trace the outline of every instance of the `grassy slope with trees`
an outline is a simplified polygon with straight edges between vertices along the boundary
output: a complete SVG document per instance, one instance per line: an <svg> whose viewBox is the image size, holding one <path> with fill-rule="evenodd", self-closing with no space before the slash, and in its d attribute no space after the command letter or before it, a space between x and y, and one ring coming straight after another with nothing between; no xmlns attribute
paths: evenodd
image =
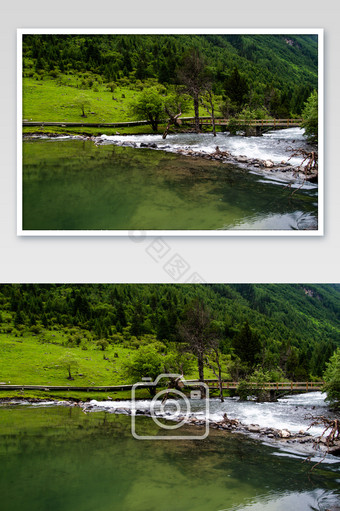
<svg viewBox="0 0 340 511"><path fill-rule="evenodd" d="M100 285L1 285L0 292L0 381L15 384L86 385L104 385L133 382L143 374L164 369L184 373L186 377L197 377L197 345L190 346L191 331L188 326L192 320L192 304L201 303L209 314L203 330L206 347L204 357L204 377L215 378L216 368L214 349L217 348L223 379L266 379L272 381L287 379L302 381L322 378L327 363L340 342L340 285L233 285L217 284L195 285Z"/></svg>
<svg viewBox="0 0 340 511"><path fill-rule="evenodd" d="M195 47L204 61L212 86L213 99L216 115L230 116L283 117L301 116L306 100L317 87L317 36L303 35L120 35L35 35L24 35L23 44L23 78L24 104L23 117L28 120L47 121L80 121L85 112L89 122L117 122L137 118L135 105L143 90L155 87L161 97L166 97L182 84L180 71L190 50ZM183 115L193 116L193 106L187 103ZM200 115L207 115L206 110L200 104Z"/></svg>

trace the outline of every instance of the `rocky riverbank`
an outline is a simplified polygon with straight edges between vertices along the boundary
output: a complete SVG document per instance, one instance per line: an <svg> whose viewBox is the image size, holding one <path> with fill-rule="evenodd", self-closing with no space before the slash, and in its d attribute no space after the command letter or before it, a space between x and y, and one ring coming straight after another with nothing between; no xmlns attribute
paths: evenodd
<svg viewBox="0 0 340 511"><path fill-rule="evenodd" d="M226 164L232 164L247 170L265 174L271 174L280 179L300 183L309 182L318 183L318 174L313 172L306 172L304 168L291 165L287 160L276 164L270 159L264 160L256 158L249 158L245 155L234 155L227 151L221 151L217 145L214 152L210 152L194 150L189 147L181 148L174 148L169 145L163 145L159 146L154 142L147 143L142 141L140 143L122 140L118 141L108 141L102 137L92 137L96 145L105 145L108 143L116 145L137 148L143 148L155 150L162 150L175 153L193 158L197 158L220 162Z"/></svg>
<svg viewBox="0 0 340 511"><path fill-rule="evenodd" d="M271 176L288 183L293 183L298 185L302 185L307 182L318 183L318 172L307 172L303 166L298 167L293 165L288 160L282 160L279 164L274 162L270 159L249 158L245 155L234 155L227 151L222 151L217 145L214 152L209 152L201 150L194 150L190 147L178 148L174 148L169 144L159 145L154 142L134 142L124 139L123 135L120 140L107 140L106 135L98 136L94 136L89 134L69 135L58 135L51 133L38 134L30 133L26 133L23 139L52 138L59 140L70 138L76 140L90 140L96 145L114 145L122 147L127 147L143 149L160 150L174 153L195 159L201 159L234 165L245 170L263 175L268 177Z"/></svg>
<svg viewBox="0 0 340 511"><path fill-rule="evenodd" d="M267 427L261 427L257 424L246 425L235 419L229 419L225 414L224 418L220 421L210 423L209 427L213 429L223 430L247 434L255 438L267 441L276 442L288 445L303 446L308 449L315 449L324 453L327 452L334 455L340 455L340 440L335 440L327 446L327 439L321 436L317 437L312 436L308 431L301 430L297 433L293 433L286 429L279 429ZM190 424L203 426L205 422L191 417L188 422Z"/></svg>
<svg viewBox="0 0 340 511"><path fill-rule="evenodd" d="M261 427L257 424L250 424L246 425L237 419L229 419L226 413L220 421L209 421L209 428L228 432L244 434L265 442L289 446L305 452L313 452L318 451L322 453L329 453L340 457L340 440L336 439L327 445L327 437L319 436L314 436L305 430L301 430L297 433L292 432L287 429L280 429L269 427ZM73 400L49 400L36 398L20 399L4 398L0 400L0 405L11 406L25 405L50 406L81 407L84 413L103 411L120 415L131 415L131 408L126 407L114 408L108 408L100 405L97 401L93 400L88 402ZM195 427L205 427L206 421L190 415L185 419L186 424ZM152 417L150 411L138 407L138 400L135 415L142 416ZM182 416L177 416L176 421L181 422L185 418ZM107 401L114 401L111 397ZM167 418L166 414L163 418Z"/></svg>
<svg viewBox="0 0 340 511"><path fill-rule="evenodd" d="M254 438L271 443L278 443L297 448L303 446L303 451L318 451L335 455L340 455L340 440L337 439L327 444L327 438L322 436L313 436L307 431L301 430L297 433L290 432L288 429L279 429L268 427L261 427L257 424L246 425L237 419L229 419L225 413L221 421L209 421L209 428L231 432L245 434ZM91 401L88 403L80 403L77 405L82 407L84 413L99 411L104 411L118 414L131 415L131 408L113 408L109 409L101 406L95 401ZM205 427L206 421L193 416L186 417L182 416L177 416L175 421L180 422L185 419L186 424L198 427ZM142 416L153 417L149 410L138 408L138 401L135 412L137 416ZM167 419L166 415L161 418Z"/></svg>

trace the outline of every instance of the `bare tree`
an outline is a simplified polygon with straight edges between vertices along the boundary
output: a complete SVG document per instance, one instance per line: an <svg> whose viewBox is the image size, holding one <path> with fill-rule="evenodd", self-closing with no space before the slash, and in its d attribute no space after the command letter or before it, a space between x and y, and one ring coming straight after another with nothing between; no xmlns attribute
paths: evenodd
<svg viewBox="0 0 340 511"><path fill-rule="evenodd" d="M213 136L216 137L215 115L215 113L213 101L213 95L211 87L209 86L204 97L202 98L201 99L201 103L202 105L211 117L212 123L213 132Z"/></svg>
<svg viewBox="0 0 340 511"><path fill-rule="evenodd" d="M202 301L196 299L189 307L186 312L184 322L179 327L179 332L182 339L186 345L186 349L196 357L199 376L199 381L204 383L204 361L206 353L211 349L212 342L215 338L215 333L211 327L211 314ZM205 387L201 385L201 396L205 397Z"/></svg>
<svg viewBox="0 0 340 511"><path fill-rule="evenodd" d="M221 364L221 353L219 349L219 339L213 339L210 343L210 349L208 354L206 357L206 365L211 369L218 380L219 390L219 395L221 402L224 402L223 391L222 367Z"/></svg>
<svg viewBox="0 0 340 511"><path fill-rule="evenodd" d="M178 72L178 77L181 83L184 85L187 92L193 99L194 104L195 124L195 129L198 134L200 132L199 115L199 99L200 95L205 89L207 80L206 67L205 61L197 49L192 49L185 55L182 66Z"/></svg>

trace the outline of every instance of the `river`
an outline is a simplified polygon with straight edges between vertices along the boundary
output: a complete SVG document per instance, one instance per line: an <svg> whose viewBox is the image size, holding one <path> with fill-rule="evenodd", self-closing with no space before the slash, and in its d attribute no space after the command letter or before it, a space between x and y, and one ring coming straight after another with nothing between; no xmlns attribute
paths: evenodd
<svg viewBox="0 0 340 511"><path fill-rule="evenodd" d="M188 133L168 135L166 139L162 139L162 135L150 135L110 136L102 135L100 138L107 143L121 144L134 143L138 148L142 143L146 144L155 143L159 149L171 152L175 152L179 149L189 148L195 150L211 153L215 151L217 145L221 151L228 151L235 156L244 155L248 158L269 159L276 163L280 163L287 160L294 151L299 148L307 149L309 147L304 136L304 129L298 128L290 128L288 129L276 130L263 134L263 136L253 136L247 137L240 135L230 136L228 132L222 133L218 133L215 138L209 133L202 133L198 134ZM291 165L298 165L302 162L303 158L297 156L290 159Z"/></svg>
<svg viewBox="0 0 340 511"><path fill-rule="evenodd" d="M0 490L2 511L110 511L296 511L327 510L339 505L339 492L340 471L339 458L329 456L311 472L312 463L305 462L305 456L239 434L212 430L206 439L197 441L138 441L131 436L131 420L129 416L112 413L113 402L103 402L108 410L85 414L81 408L49 405L0 405ZM300 427L303 413L302 408L326 412L322 396L314 395L309 399L295 396L280 402L258 407L254 417L254 403L236 404L236 400L229 400L223 405L231 415L244 413L243 419L260 421L279 420L279 412L289 427ZM139 430L152 436L160 434L160 428L150 417L136 417ZM212 413L220 413L224 410L215 399L212 404ZM290 411L300 407L297 420Z"/></svg>
<svg viewBox="0 0 340 511"><path fill-rule="evenodd" d="M262 427L268 427L282 429L287 429L294 434L302 430L306 431L311 422L307 415L321 416L329 414L327 404L325 400L326 394L319 392L310 393L290 395L280 398L275 402L240 401L238 397L232 398L226 397L223 404L218 398L210 399L208 409L205 400L190 399L186 402L179 400L180 405L176 411L172 405L175 400L168 399L168 411L165 407L163 416L171 412L174 418L184 414L190 408L189 417L206 418L210 421L221 421L225 412L232 419L239 419L244 425L256 424ZM128 401L91 401L94 411L98 409L112 411L123 409L131 410L132 403ZM150 411L151 400L138 400L136 406L138 410ZM324 428L320 427L312 427L309 431L312 435L320 435ZM160 404L157 399L155 411L161 416Z"/></svg>
<svg viewBox="0 0 340 511"><path fill-rule="evenodd" d="M292 196L292 191L301 185L282 173L247 169L239 165L189 157L177 154L178 148L192 147L207 152L212 152L217 145L223 150L250 157L263 157L278 162L287 159L290 153L288 149L305 146L303 135L297 128L268 134L262 137L231 137L221 132L215 139L211 134L192 134L170 135L164 142L160 135L145 135L101 137L99 147L90 141L64 137L24 140L23 145L23 229L36 231L43 230L61 231L84 230L241 230L284 231L317 229L318 215L318 187L314 184L306 184ZM156 150L138 148L143 141L158 143ZM126 147L122 145L133 144L137 147Z"/></svg>

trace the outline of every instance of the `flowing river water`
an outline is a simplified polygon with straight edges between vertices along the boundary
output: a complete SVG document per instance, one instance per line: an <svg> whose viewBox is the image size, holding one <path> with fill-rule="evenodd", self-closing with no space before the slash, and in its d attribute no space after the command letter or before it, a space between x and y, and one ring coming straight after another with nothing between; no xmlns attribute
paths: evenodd
<svg viewBox="0 0 340 511"><path fill-rule="evenodd" d="M189 412L189 417L202 418L207 418L211 421L221 421L225 412L230 419L237 419L246 425L255 424L261 427L268 427L280 429L286 429L295 434L301 430L306 431L310 424L309 415L321 416L329 414L327 404L325 400L326 394L319 392L312 392L305 394L291 395L280 398L275 402L240 401L239 398L226 398L222 404L218 398L209 399L208 405L204 399L178 400L179 406L175 408L173 399L169 399L163 411L163 416L171 415L175 418ZM104 410L113 411L126 409L131 410L132 403L128 401L91 401L92 410ZM135 406L137 410L150 411L151 400L138 400ZM324 428L321 426L312 428L308 431L313 435L320 435ZM156 415L162 415L160 398L155 401L155 411Z"/></svg>
<svg viewBox="0 0 340 511"><path fill-rule="evenodd" d="M304 130L300 128L289 128L265 133L261 136L253 136L247 137L240 135L234 136L230 136L228 132L224 133L218 133L215 138L209 133L202 133L198 134L188 133L169 135L164 140L161 135L139 135L121 136L117 135L111 136L102 135L100 138L107 143L122 144L132 143L139 147L141 143L147 144L156 143L158 148L170 152L175 152L179 149L188 148L208 153L213 153L217 145L221 151L228 151L234 155L244 155L248 158L256 158L265 160L269 159L276 163L280 163L287 160L295 149L308 147L304 135ZM303 158L298 156L290 158L291 165L297 165L301 163Z"/></svg>
<svg viewBox="0 0 340 511"><path fill-rule="evenodd" d="M207 153L213 152L217 145L221 150L253 158L271 159L275 163L286 161L294 149L307 146L301 129L293 128L267 134L261 137L228 136L225 132L214 137L210 134L181 134L168 136L165 141L158 135L104 136L97 139L97 145L91 141L75 139L71 137L43 138L34 138L23 141L23 230L276 230L317 230L318 214L318 188L316 184L307 183L292 196L292 191L302 185L288 173L249 169L233 163L224 163L177 154L178 149L189 148ZM142 144L156 143L157 149L140 148ZM301 161L296 158L290 161L295 165Z"/></svg>
<svg viewBox="0 0 340 511"><path fill-rule="evenodd" d="M136 440L131 434L131 418L127 415L112 413L115 407L129 406L129 402L93 402L93 413L86 413L79 407L56 406L52 404L1 405L0 410L0 490L2 511L132 511L304 511L338 509L340 493L340 459L329 455L311 472L312 463L306 461L306 455L256 440L240 434L214 430L203 440L163 441L159 440L145 441ZM230 416L236 415L246 421L279 424L281 420L289 428L307 427L302 417L308 411L328 413L322 394L287 397L278 403L258 404L242 403L229 399L222 405L216 400L211 401L211 413L220 415L225 409ZM150 417L136 416L136 425L140 432L154 437L160 434L160 428ZM198 403L193 413L202 414L202 403ZM183 426L184 430L192 431L193 426ZM138 402L138 406L147 406L147 402Z"/></svg>

